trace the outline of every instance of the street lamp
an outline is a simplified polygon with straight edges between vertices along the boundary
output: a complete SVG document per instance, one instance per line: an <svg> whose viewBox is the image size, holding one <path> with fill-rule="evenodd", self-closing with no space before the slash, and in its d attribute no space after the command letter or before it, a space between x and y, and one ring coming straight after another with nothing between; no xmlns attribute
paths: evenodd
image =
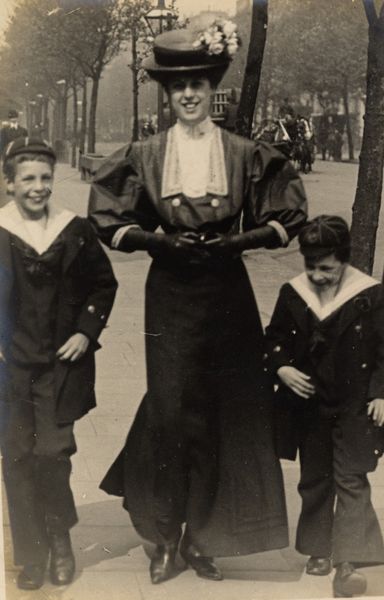
<svg viewBox="0 0 384 600"><path fill-rule="evenodd" d="M153 37L155 37L160 34L173 28L173 24L178 18L177 13L171 8L166 6L165 0L158 0L157 6L151 9L144 17L148 27ZM157 112L158 114L158 131L162 131L164 128L164 102L163 89L160 83L158 85L158 96L157 100L158 108Z"/></svg>
<svg viewBox="0 0 384 600"><path fill-rule="evenodd" d="M160 34L165 30L171 30L173 23L177 20L178 16L172 8L167 8L165 4L165 0L158 0L157 6L151 9L144 17L145 20L151 32L154 37Z"/></svg>

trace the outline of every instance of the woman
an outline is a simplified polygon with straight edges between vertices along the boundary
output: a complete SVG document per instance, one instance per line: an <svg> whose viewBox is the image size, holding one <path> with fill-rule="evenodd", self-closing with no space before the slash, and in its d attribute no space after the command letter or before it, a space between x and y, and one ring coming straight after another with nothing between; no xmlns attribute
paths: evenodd
<svg viewBox="0 0 384 600"><path fill-rule="evenodd" d="M287 244L305 220L305 197L300 180L284 156L265 144L258 145L220 129L208 118L213 93L228 65L238 37L230 21L210 28L217 40L221 36L221 46L209 46L209 31L198 39L190 30L166 32L155 40L153 56L145 63L148 74L164 86L178 122L167 131L118 151L100 170L93 185L90 203L90 217L105 244L122 251L147 250L153 258L146 285L146 351L148 390L141 404L123 450L100 485L106 492L122 496L137 532L157 545L149 568L153 584L167 580L175 573L175 559L183 523L187 523L180 549L182 557L202 577L218 580L223 578L212 557L253 553L287 545L286 515L281 472L272 448L269 411L269 385L262 367L262 327L247 273L240 257L242 250L261 247L272 248ZM160 225L163 233L153 233Z"/></svg>

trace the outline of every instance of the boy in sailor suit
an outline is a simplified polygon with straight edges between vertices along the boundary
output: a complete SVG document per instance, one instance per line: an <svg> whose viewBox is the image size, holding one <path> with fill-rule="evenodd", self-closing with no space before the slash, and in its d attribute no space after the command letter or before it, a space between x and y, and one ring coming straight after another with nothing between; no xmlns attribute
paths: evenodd
<svg viewBox="0 0 384 600"><path fill-rule="evenodd" d="M4 171L14 199L0 210L0 354L2 411L7 413L1 441L4 480L8 499L15 563L23 567L17 581L19 588L30 590L42 587L49 555L50 580L55 585L66 585L72 580L76 568L68 531L78 520L69 481L71 470L70 456L75 452L74 422L95 406L94 385L95 368L94 353L99 346L97 340L105 325L112 306L117 286L110 263L88 222L67 210L51 205L50 200L55 160L55 153L44 141L20 137L9 145L4 159Z"/></svg>
<svg viewBox="0 0 384 600"><path fill-rule="evenodd" d="M347 224L341 217L324 215L316 218L304 226L299 235L300 250L304 257L305 272L283 285L269 326L266 331L267 343L266 365L278 378L276 397L276 438L279 457L294 460L299 449L301 473L298 489L302 499L302 507L297 530L296 547L299 552L310 556L307 565L307 574L326 575L332 570L331 559L336 569L333 585L335 598L365 593L367 579L354 568L384 563L384 548L379 524L371 502L367 472L374 471L383 448L384 400L384 303L382 286L376 280L349 265L350 237Z"/></svg>

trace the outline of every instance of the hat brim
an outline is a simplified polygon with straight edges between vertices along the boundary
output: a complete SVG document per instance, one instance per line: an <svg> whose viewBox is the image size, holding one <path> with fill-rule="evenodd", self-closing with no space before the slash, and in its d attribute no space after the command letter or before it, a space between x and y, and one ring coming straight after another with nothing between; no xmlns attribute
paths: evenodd
<svg viewBox="0 0 384 600"><path fill-rule="evenodd" d="M193 65L181 65L174 66L162 65L156 62L153 56L152 56L145 59L142 64L143 68L147 71L150 76L158 74L161 75L162 73L169 74L181 72L198 71L210 70L212 69L225 67L229 65L229 60L224 60L213 62L202 63Z"/></svg>

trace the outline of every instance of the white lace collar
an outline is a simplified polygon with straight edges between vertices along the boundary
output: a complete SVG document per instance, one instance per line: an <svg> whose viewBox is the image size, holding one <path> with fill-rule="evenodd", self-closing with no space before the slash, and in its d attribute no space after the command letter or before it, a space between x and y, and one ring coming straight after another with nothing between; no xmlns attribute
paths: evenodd
<svg viewBox="0 0 384 600"><path fill-rule="evenodd" d="M0 209L0 226L21 239L35 249L38 254L43 254L72 219L77 215L71 211L60 207L54 204L50 201L48 209L48 216L46 225L36 236L37 230L33 226L33 221L26 220L19 210L14 199Z"/></svg>
<svg viewBox="0 0 384 600"><path fill-rule="evenodd" d="M189 125L182 122L183 121L178 120L175 126L179 133L183 138L198 139L206 135L212 134L215 126L210 117L208 115L203 121L196 125Z"/></svg>
<svg viewBox="0 0 384 600"><path fill-rule="evenodd" d="M165 198L182 193L188 194L188 189L192 187L197 190L194 196L202 196L208 193L224 196L228 195L228 187L226 171L224 150L221 131L209 117L200 124L190 127L178 122L168 130L162 180L161 197ZM197 160L202 160L205 155L207 159L200 167L192 162L188 150L190 143L201 144L201 153L197 156ZM181 171L181 161L183 161L184 172L189 171L193 186L188 186L188 182L182 180Z"/></svg>
<svg viewBox="0 0 384 600"><path fill-rule="evenodd" d="M324 320L352 298L364 290L379 284L377 280L367 275L348 264L345 271L342 283L335 297L326 304L321 305L313 286L309 280L305 272L290 280L289 283L295 290L319 320Z"/></svg>

